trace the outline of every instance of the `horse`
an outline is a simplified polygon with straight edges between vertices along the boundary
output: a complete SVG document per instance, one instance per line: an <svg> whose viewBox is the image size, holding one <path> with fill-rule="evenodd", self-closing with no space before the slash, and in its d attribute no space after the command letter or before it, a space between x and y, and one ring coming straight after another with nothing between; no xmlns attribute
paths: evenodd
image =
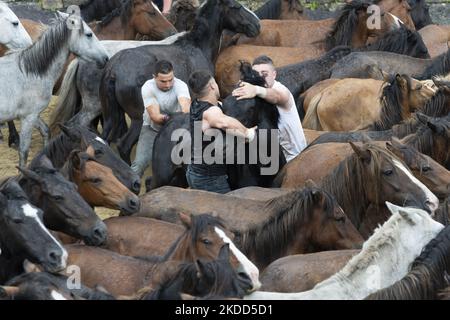
<svg viewBox="0 0 450 320"><path fill-rule="evenodd" d="M101 20L102 18L114 10L118 8L123 4L124 0L89 0L83 2L79 7L81 16L84 21L89 22Z"/></svg>
<svg viewBox="0 0 450 320"><path fill-rule="evenodd" d="M184 263L178 266L178 270L166 272L169 274L163 276L156 288L143 288L131 299L144 300L183 300L186 294L204 299L226 299L224 298L241 299L252 288L252 284L249 278L236 272L230 263L230 252L229 245L225 244L220 250L217 260L209 261L198 260L194 263Z"/></svg>
<svg viewBox="0 0 450 320"><path fill-rule="evenodd" d="M10 279L4 286L0 286L0 300L113 300L114 297L100 290L89 288L80 284L80 288L70 288L66 285L71 281L68 277L60 274L54 274L46 272L27 272Z"/></svg>
<svg viewBox="0 0 450 320"><path fill-rule="evenodd" d="M428 25L433 23L431 17L429 13L429 7L426 2L425 0L408 0L408 2L411 8L410 14L415 26L417 30L420 30Z"/></svg>
<svg viewBox="0 0 450 320"><path fill-rule="evenodd" d="M77 245L65 246L69 253L68 265L76 264L81 268L81 277L83 284L91 287L96 284L100 284L114 296L123 295L131 295L146 286L154 286L167 270L177 267L182 262L193 262L199 259L204 259L209 261L217 259L222 245L229 243L231 252L230 261L234 269L245 274L251 281L252 289L258 288L260 284L258 279L259 271L232 242L233 235L224 225L222 220L206 214L192 217L188 215L180 214L181 218L187 230L172 244L163 257L145 257L135 258L123 256L108 250ZM102 268L94 268L95 264Z"/></svg>
<svg viewBox="0 0 450 320"><path fill-rule="evenodd" d="M333 131L381 130L390 129L393 125L411 117L411 113L415 111L426 103L435 93L434 89L409 76L398 74L394 76L388 76L385 81L370 79L356 79L350 78L342 79L330 84L314 97L311 101L302 124L303 127L314 130ZM351 96L347 95L350 89L354 92Z"/></svg>
<svg viewBox="0 0 450 320"><path fill-rule="evenodd" d="M17 16L14 13L8 6L7 4L0 0L0 28L2 31L0 35L0 44L5 46L10 49L22 49L27 47L31 45L32 41L30 36L24 28Z"/></svg>
<svg viewBox="0 0 450 320"><path fill-rule="evenodd" d="M433 59L420 59L406 56L403 54L399 54L388 52L354 52L338 61L330 70L331 73L330 78L370 78L371 76L367 70L372 70L374 66L390 74L407 74L419 80L431 79L434 75L440 75L450 73L450 50Z"/></svg>
<svg viewBox="0 0 450 320"><path fill-rule="evenodd" d="M324 177L319 185L332 194L354 225L366 239L369 236L377 224L384 221L386 212L383 205L385 201L417 207L432 213L438 208L439 200L425 185L412 175L403 162L390 151L370 142L360 146L350 143L354 153L338 164L329 174ZM300 187L304 181L296 166L302 163L307 154L302 153L286 165L277 176L274 187L291 188ZM319 158L314 158L314 165L321 161L326 161L325 157ZM315 172L311 169L310 176Z"/></svg>
<svg viewBox="0 0 450 320"><path fill-rule="evenodd" d="M260 19L281 20L299 20L308 19L303 12L303 7L299 0L269 0L256 10L255 11L256 16Z"/></svg>
<svg viewBox="0 0 450 320"><path fill-rule="evenodd" d="M217 60L216 65L216 77L222 94L237 84L239 77L239 61L252 61L257 57L261 55L266 55L272 58L276 67L280 67L318 57L322 54L324 50L314 49L314 52L309 52L303 48L280 47L241 45L236 45L228 48L222 51ZM408 29L403 26L399 29L386 33L375 42L364 47L352 49L356 51L386 51L404 54L420 58L428 58L429 56L427 49L419 33Z"/></svg>
<svg viewBox="0 0 450 320"><path fill-rule="evenodd" d="M117 145L120 156L129 163L131 149L137 140L142 123L142 115L144 111L140 88L152 73L154 64L159 59L164 58L174 63L174 72L175 76L186 82L191 72L200 68L213 71L220 44L220 36L224 28L238 32L242 32L250 36L256 36L259 31L259 19L249 10L234 0L208 0L200 7L193 29L170 45L150 45L122 51L114 56L104 71L100 87L100 93L104 123L103 138L109 142L114 141L126 131L125 112L130 116L131 120L130 128Z"/></svg>
<svg viewBox="0 0 450 320"><path fill-rule="evenodd" d="M420 115L423 114L432 117L442 117L447 115L450 111L450 89L446 86L441 86L438 81L438 89L434 96L422 107L410 119L403 121L387 130L377 131L335 132L326 132L322 134L313 141L309 143L308 148L318 144L332 142L351 142L362 141L366 138L378 141L389 140L394 136L399 138L403 138L408 135L417 132L421 126L426 125L428 119Z"/></svg>
<svg viewBox="0 0 450 320"><path fill-rule="evenodd" d="M56 169L61 169L67 160L71 152L76 149L86 152L99 163L111 169L119 181L135 194L139 194L141 185L140 179L122 159L112 150L108 144L95 133L86 127L73 124L71 120L65 125L61 125L61 132L49 141L49 144L36 156L44 155L48 157L52 162Z"/></svg>
<svg viewBox="0 0 450 320"><path fill-rule="evenodd" d="M140 203L139 198L120 182L114 175L111 169L97 162L94 157L87 153L74 150L69 156L68 160L60 170L64 177L68 180L75 183L80 194L87 203L93 207L98 206L119 210L127 214L133 214L139 210Z"/></svg>
<svg viewBox="0 0 450 320"><path fill-rule="evenodd" d="M0 188L0 246L1 250L0 261L0 284L4 283L11 278L23 272L23 263L25 259L39 264L46 270L52 272L60 271L66 267L67 256L67 252L61 245L49 232L44 226L42 221L43 211L31 204L24 192L17 182L8 180L1 183Z"/></svg>
<svg viewBox="0 0 450 320"><path fill-rule="evenodd" d="M380 28L372 29L368 26L367 21L370 16L367 10L370 4L357 0L348 3L340 10L337 19L330 19L315 21L265 20L261 20L261 31L259 35L253 38L249 38L241 35L236 36L232 41L236 44L247 44L261 46L290 47L303 47L310 45L328 51L337 46L342 45L347 45L355 48L365 46L369 38L375 40L381 35L389 31L400 28L401 21L395 16L388 12L380 15Z"/></svg>
<svg viewBox="0 0 450 320"><path fill-rule="evenodd" d="M16 178L11 178L17 180L29 198L32 204L44 210L44 224L50 229L63 232L78 239L82 239L86 244L98 246L105 242L107 237L107 230L105 224L99 219L94 211L84 200L78 192L74 183L67 181L54 167L52 163L45 155L41 155L34 158L28 168L19 167L21 175Z"/></svg>
<svg viewBox="0 0 450 320"><path fill-rule="evenodd" d="M264 202L219 195L221 202L215 202L215 208L214 213L226 221L235 235L234 242L260 269L264 269L271 261L288 254L355 248L361 246L362 238L358 233L330 194L315 187L310 187L303 190L296 190L289 193ZM160 201L158 208L164 208L162 214L158 215L146 213L139 216L110 218L104 221L109 231L109 236L106 248L119 253L131 256L141 256L145 254L161 254L181 234L182 230L178 225L167 223L168 220L173 221L173 214L184 211L188 206L181 202L169 205ZM209 192L188 192L183 189L181 197L188 204L194 202L200 203L194 213L212 209L207 206L213 198ZM168 188L164 187L151 192L143 200L151 199L155 196L160 199L175 192L180 192L175 188ZM235 208L232 204L222 210L218 210L218 203L237 201ZM143 216L159 218L163 220L144 219Z"/></svg>
<svg viewBox="0 0 450 320"><path fill-rule="evenodd" d="M19 19L19 22L23 27L27 33L27 37L31 37L32 42L35 42L44 31L45 31L46 27L45 25L28 19ZM0 56L3 56L9 49L6 45L1 42L0 43ZM20 49L28 47L31 43L30 44L26 46L22 46L21 48L11 48L14 49ZM9 28L7 26L5 29ZM2 35L3 37L6 35ZM2 41L1 38L0 41ZM7 20L2 20L5 21Z"/></svg>
<svg viewBox="0 0 450 320"><path fill-rule="evenodd" d="M421 253L413 262L409 269L409 272L401 279L389 286L381 289L365 297L369 300L421 300L436 299L439 291L447 287L448 283L447 274L450 269L450 226L447 226L433 239L425 246Z"/></svg>
<svg viewBox="0 0 450 320"><path fill-rule="evenodd" d="M261 186L270 186L276 174L263 173L264 168L271 166L277 171L285 165L286 161L284 155L278 143L272 146L270 135L272 129L278 129L278 121L279 113L275 106L259 98L239 100L230 95L223 102L223 110L225 114L238 120L245 126L250 128L258 125L258 156L255 165L249 161L250 151L247 143L242 153L238 155L237 152L241 152L240 147L233 147L233 164L227 165L227 171L230 187L234 189L246 186L256 185ZM179 163L172 162L172 153L179 148L190 148L191 138L189 133L173 140L172 136L175 130L183 129L190 133L189 114L180 114L173 117L160 131L155 140L152 164L153 175L149 184L151 189L166 185L171 185L187 187L187 182L185 177L186 161ZM266 80L252 69L249 63L242 63L240 68L243 80L256 85L264 86ZM269 163L263 163L259 149L266 140L265 150L271 150L272 157ZM243 161L238 162L237 157L242 157ZM227 152L232 149L227 145Z"/></svg>
<svg viewBox="0 0 450 320"><path fill-rule="evenodd" d="M433 220L428 213L420 209L399 207L387 202L386 204L393 215L381 227L377 228L375 232L364 244L361 252L352 258L340 271L329 278L319 283L312 290L296 293L281 293L257 291L243 298L248 300L263 299L294 299L298 300L319 299L363 299L379 289L392 285L407 274L410 265L420 254L422 250L445 226Z"/></svg>
<svg viewBox="0 0 450 320"><path fill-rule="evenodd" d="M108 55L88 26L81 20L72 16L64 15L61 19L54 25L32 46L19 52L15 52L0 58L0 80L1 92L0 99L10 102L0 107L0 121L10 121L16 119L21 119L21 126L19 152L19 165L24 166L27 161L33 126L38 126L44 138L44 143L48 142L48 127L39 117L40 112L48 106L51 96L53 86L62 71L64 63L71 52L85 59L96 61L102 68L108 60ZM10 81L13 73L15 81ZM36 99L28 99L33 95Z"/></svg>

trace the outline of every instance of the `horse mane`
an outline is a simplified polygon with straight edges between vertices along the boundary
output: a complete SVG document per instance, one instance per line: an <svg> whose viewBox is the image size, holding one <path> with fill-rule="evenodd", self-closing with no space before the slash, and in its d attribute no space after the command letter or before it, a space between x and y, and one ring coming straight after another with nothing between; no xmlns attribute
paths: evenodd
<svg viewBox="0 0 450 320"><path fill-rule="evenodd" d="M233 230L235 237L235 243L245 254L254 250L259 253L258 256L259 260L254 262L261 264L266 265L278 258L283 254L286 248L297 234L298 226L304 224L312 218L314 212L315 204L313 196L313 192L321 192L325 199L325 211L328 216L333 215L333 209L337 204L335 199L327 192L323 190L315 188L305 188L293 191L281 196L266 201L264 205L266 212L272 212L271 216L261 223L251 226L247 229L242 231L238 230Z"/></svg>
<svg viewBox="0 0 450 320"><path fill-rule="evenodd" d="M365 190L366 186L366 177L364 176L363 163L355 153L353 153L342 161L339 164L335 169L322 180L322 188L332 194L335 198L354 225L358 229L363 219L368 203ZM374 178L376 179L375 183L377 187L375 197L379 198L380 185L382 180L382 176L380 168L381 158L384 155L392 165L395 166L393 161L395 160L403 164L401 160L390 151L375 144L369 143L364 144L365 150L369 151L371 156L370 169Z"/></svg>
<svg viewBox="0 0 450 320"><path fill-rule="evenodd" d="M422 80L429 79L436 75L442 75L446 74L450 72L450 50L447 50L447 52L440 55L432 59L432 62L418 78L418 79Z"/></svg>
<svg viewBox="0 0 450 320"><path fill-rule="evenodd" d="M416 132L417 128L421 125L420 121L417 119L415 115L408 119L406 119L397 124L393 125L391 129L390 130L392 131L392 135L399 138L402 138L412 133Z"/></svg>
<svg viewBox="0 0 450 320"><path fill-rule="evenodd" d="M411 39L421 40L422 44L423 41L420 35L417 31L413 31L407 28L403 24L399 29L388 31L384 36L373 43L354 51L384 51L401 54L408 54L410 49L409 45L410 41L414 43ZM425 44L423 49L426 49Z"/></svg>
<svg viewBox="0 0 450 320"><path fill-rule="evenodd" d="M368 296L366 299L375 300L410 300L435 299L439 290L443 289L448 285L446 275L450 267L450 226L447 226L432 240L426 245L419 257L416 258L412 264L410 271L406 276L389 287L380 290Z"/></svg>
<svg viewBox="0 0 450 320"><path fill-rule="evenodd" d="M133 5L133 0L124 0L126 1L122 1L121 5L113 10L101 19L97 25L98 29L100 30L108 25L114 18L119 17L120 17L122 25L124 25L128 23L131 14L131 10Z"/></svg>
<svg viewBox="0 0 450 320"><path fill-rule="evenodd" d="M199 12L204 8L200 8L197 13L197 17L195 19L194 24L191 30L187 32L182 36L178 38L175 42L176 44L180 44L184 42L195 43L202 43L200 42L204 40L206 34L207 35L208 35L210 31L208 22L206 19L199 16Z"/></svg>
<svg viewBox="0 0 450 320"><path fill-rule="evenodd" d="M416 131L416 132L404 137L402 140L402 143L413 147L422 153L428 155L432 154L434 143L432 130L426 125L422 124Z"/></svg>
<svg viewBox="0 0 450 320"><path fill-rule="evenodd" d="M390 77L388 84L384 86L382 93L380 97L380 102L382 107L380 117L380 119L370 126L369 130L380 131L390 129L394 124L398 124L408 116L403 113L402 103L403 93L400 85L395 75ZM411 78L406 75L402 75L403 78L406 79L408 88L412 87L411 86Z"/></svg>
<svg viewBox="0 0 450 320"><path fill-rule="evenodd" d="M61 51L69 40L70 36L70 31L66 23L66 19L59 18L55 24L50 28L32 45L19 53L19 66L21 71L38 76L42 76L46 74L48 70ZM83 32L83 24L81 24L80 33Z"/></svg>
<svg viewBox="0 0 450 320"><path fill-rule="evenodd" d="M258 17L260 19L277 19L279 18L281 14L282 2L284 0L269 0L256 10L254 12Z"/></svg>
<svg viewBox="0 0 450 320"><path fill-rule="evenodd" d="M447 90L443 88L439 88L435 95L430 99L426 103L419 111L424 114L431 117L440 117L445 116L449 113L450 109L450 96Z"/></svg>
<svg viewBox="0 0 450 320"><path fill-rule="evenodd" d="M358 11L362 10L366 10L369 5L369 3L358 0L353 0L345 5L340 11L340 15L336 20L333 25L333 29L326 35L325 42L325 46L327 51L339 45L346 45L350 46L351 44L353 33L358 24Z"/></svg>

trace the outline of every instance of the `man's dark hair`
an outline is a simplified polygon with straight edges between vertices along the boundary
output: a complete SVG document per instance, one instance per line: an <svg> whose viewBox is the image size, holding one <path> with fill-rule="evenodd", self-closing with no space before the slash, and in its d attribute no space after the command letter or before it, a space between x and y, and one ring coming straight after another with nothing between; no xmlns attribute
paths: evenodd
<svg viewBox="0 0 450 320"><path fill-rule="evenodd" d="M155 76L159 74L159 73L164 74L168 74L173 71L173 66L171 62L166 60L160 60L155 64L154 73Z"/></svg>
<svg viewBox="0 0 450 320"><path fill-rule="evenodd" d="M269 57L265 55L261 55L254 59L252 66L263 64L269 64L273 66L274 66L273 60Z"/></svg>
<svg viewBox="0 0 450 320"><path fill-rule="evenodd" d="M194 95L198 97L203 95L204 93L205 88L209 81L211 80L212 76L209 71L204 70L200 70L192 73L188 81L188 85L190 89L194 94Z"/></svg>

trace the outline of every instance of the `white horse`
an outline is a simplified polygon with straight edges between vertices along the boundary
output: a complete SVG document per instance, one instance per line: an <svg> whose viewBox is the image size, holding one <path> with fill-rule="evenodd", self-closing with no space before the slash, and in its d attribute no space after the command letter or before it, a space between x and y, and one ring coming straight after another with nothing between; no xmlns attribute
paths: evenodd
<svg viewBox="0 0 450 320"><path fill-rule="evenodd" d="M376 229L374 233L364 244L361 252L350 260L342 270L329 278L319 283L311 290L298 293L281 293L257 291L243 298L253 300L283 300L288 299L293 300L352 299L362 299L379 290L389 286L401 279L408 273L410 265L420 254L423 248L445 227L432 219L428 213L420 209L399 207L390 203L385 202L393 216L380 227Z"/></svg>
<svg viewBox="0 0 450 320"><path fill-rule="evenodd" d="M51 126L55 127L57 123L64 123L72 118L81 103L80 113L76 114L76 123L85 126L89 126L93 120L101 114L101 104L99 94L99 90L102 74L103 72L88 62L76 59L70 63L65 75L59 92L55 109L52 114L51 119ZM105 40L101 41L107 51L111 57L121 50L129 49L147 45L169 45L173 43L187 32L183 31L160 41L123 41ZM82 97L80 102L78 96Z"/></svg>
<svg viewBox="0 0 450 320"><path fill-rule="evenodd" d="M19 166L25 166L27 159L31 140L32 128L37 125L46 142L48 138L48 127L39 117L40 113L47 107L51 98L54 84L62 72L66 61L71 52L83 59L96 62L102 68L108 60L108 54L90 28L78 17L60 13L60 17L56 23L44 33L42 37L29 48L15 52L0 58L0 122L10 121L16 119L21 119L19 154Z"/></svg>
<svg viewBox="0 0 450 320"><path fill-rule="evenodd" d="M0 1L0 44L4 45L10 49L19 49L29 47L32 43L32 39L24 28L17 16L14 13L7 5L6 3Z"/></svg>

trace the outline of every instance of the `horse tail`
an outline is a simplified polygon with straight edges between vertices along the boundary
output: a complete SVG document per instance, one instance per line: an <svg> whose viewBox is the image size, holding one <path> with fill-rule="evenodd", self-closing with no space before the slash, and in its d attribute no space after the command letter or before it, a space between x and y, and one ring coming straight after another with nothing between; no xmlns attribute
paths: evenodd
<svg viewBox="0 0 450 320"><path fill-rule="evenodd" d="M69 64L69 65L60 88L57 99L56 106L50 117L50 128L51 136L54 136L59 133L59 128L58 123L62 124L69 120L80 110L80 106L81 96L76 86L76 77L79 65L78 59L76 59Z"/></svg>
<svg viewBox="0 0 450 320"><path fill-rule="evenodd" d="M106 70L103 74L100 87L100 97L102 108L102 114L104 123L104 127L102 137L109 143L113 142L120 138L127 130L125 116L124 112L116 98L116 81L114 76L112 76L110 70Z"/></svg>
<svg viewBox="0 0 450 320"><path fill-rule="evenodd" d="M319 131L323 130L317 113L317 109L320 102L322 98L323 93L320 93L313 97L313 98L310 103L302 124L303 128L305 128L315 130L319 130Z"/></svg>

